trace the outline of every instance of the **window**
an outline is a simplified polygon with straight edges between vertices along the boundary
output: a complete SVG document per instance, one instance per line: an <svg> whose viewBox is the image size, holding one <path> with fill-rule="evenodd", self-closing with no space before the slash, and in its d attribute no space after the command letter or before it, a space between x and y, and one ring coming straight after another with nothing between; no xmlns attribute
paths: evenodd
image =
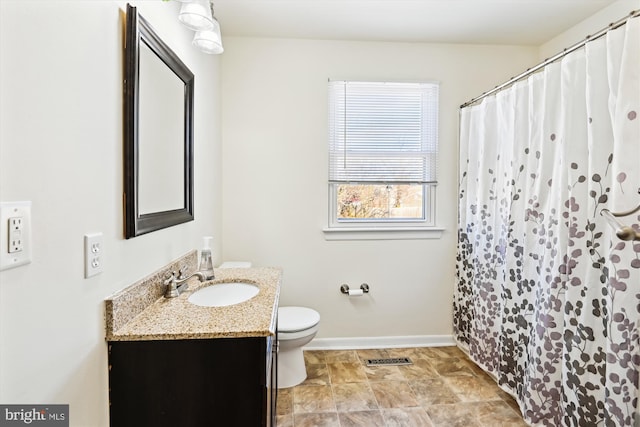
<svg viewBox="0 0 640 427"><path fill-rule="evenodd" d="M375 229L424 228L434 226L434 207L437 164L438 128L438 83L394 83L330 81L329 86L329 227L326 231L345 229Z"/></svg>

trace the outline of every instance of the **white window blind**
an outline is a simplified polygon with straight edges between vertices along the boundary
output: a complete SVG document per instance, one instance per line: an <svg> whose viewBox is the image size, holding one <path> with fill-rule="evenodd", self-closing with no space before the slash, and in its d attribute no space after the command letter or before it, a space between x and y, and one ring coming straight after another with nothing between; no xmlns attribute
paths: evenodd
<svg viewBox="0 0 640 427"><path fill-rule="evenodd" d="M329 156L330 164L329 179L331 183L377 183L432 184L437 183L438 83L393 83L330 81L329 86L329 107L330 111L329 126Z"/></svg>

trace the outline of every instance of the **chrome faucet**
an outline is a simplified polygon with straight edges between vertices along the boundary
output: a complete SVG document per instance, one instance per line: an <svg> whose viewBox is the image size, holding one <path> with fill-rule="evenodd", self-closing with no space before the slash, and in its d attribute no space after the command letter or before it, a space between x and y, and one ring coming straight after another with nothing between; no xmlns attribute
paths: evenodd
<svg viewBox="0 0 640 427"><path fill-rule="evenodd" d="M183 277L182 271L180 271L180 275L176 278L177 274L175 271L163 282L166 286L165 294L165 298L174 298L179 296L181 291L186 290L188 286L186 282L195 276L198 277L201 282L205 281L206 279L205 275L201 272L196 272L187 277Z"/></svg>

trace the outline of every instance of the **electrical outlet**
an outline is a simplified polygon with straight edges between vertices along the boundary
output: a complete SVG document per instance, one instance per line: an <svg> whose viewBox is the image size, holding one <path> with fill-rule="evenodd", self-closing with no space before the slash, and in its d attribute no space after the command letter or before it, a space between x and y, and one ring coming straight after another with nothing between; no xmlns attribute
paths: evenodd
<svg viewBox="0 0 640 427"><path fill-rule="evenodd" d="M84 277L87 278L97 275L103 271L103 233L92 233L90 234L85 234L84 239L85 267L84 271L85 271Z"/></svg>
<svg viewBox="0 0 640 427"><path fill-rule="evenodd" d="M9 218L8 245L8 253L13 253L23 251L24 245L22 238L23 220L22 217L13 217Z"/></svg>
<svg viewBox="0 0 640 427"><path fill-rule="evenodd" d="M31 206L31 201L25 201L23 202L4 202L0 203L0 270L4 270L20 266L31 262L31 218L30 214Z"/></svg>

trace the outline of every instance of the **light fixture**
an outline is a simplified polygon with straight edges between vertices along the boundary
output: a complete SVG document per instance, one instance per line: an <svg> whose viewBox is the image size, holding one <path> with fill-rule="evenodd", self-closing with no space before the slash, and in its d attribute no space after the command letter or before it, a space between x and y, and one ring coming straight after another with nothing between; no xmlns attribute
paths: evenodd
<svg viewBox="0 0 640 427"><path fill-rule="evenodd" d="M195 35L192 43L202 51L209 54L219 54L223 53L224 49L222 45L220 26L214 15L213 8L213 3L210 3L213 27L209 30L197 31Z"/></svg>
<svg viewBox="0 0 640 427"><path fill-rule="evenodd" d="M191 30L200 31L212 30L214 26L213 18L212 15L208 0L193 0L189 2L183 2L178 17L179 21Z"/></svg>
<svg viewBox="0 0 640 427"><path fill-rule="evenodd" d="M224 49L222 45L220 29L218 21L213 17L214 24L214 28L212 30L202 31L198 31L195 35L193 41L193 45L197 47L204 52L210 54L219 54L223 53Z"/></svg>

